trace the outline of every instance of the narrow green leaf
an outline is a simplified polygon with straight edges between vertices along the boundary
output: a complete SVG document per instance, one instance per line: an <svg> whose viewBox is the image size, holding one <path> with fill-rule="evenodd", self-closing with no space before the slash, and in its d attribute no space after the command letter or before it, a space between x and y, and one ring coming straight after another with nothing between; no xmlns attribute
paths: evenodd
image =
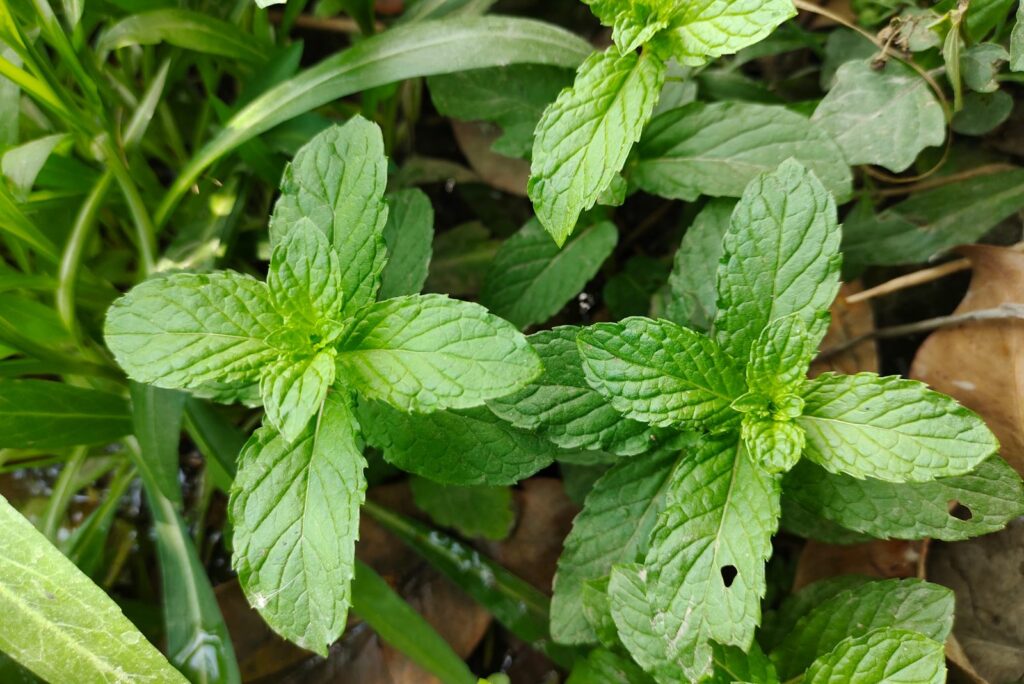
<svg viewBox="0 0 1024 684"><path fill-rule="evenodd" d="M369 624L382 640L447 684L475 684L476 679L464 662L444 639L369 566L357 561L355 574L352 584L352 609Z"/></svg>
<svg viewBox="0 0 1024 684"><path fill-rule="evenodd" d="M131 432L132 427L128 403L121 397L95 390L71 386L63 383L39 380L0 380L0 447L51 449L69 446L109 443Z"/></svg>
<svg viewBox="0 0 1024 684"><path fill-rule="evenodd" d="M429 199L421 190L413 188L399 191L388 196L387 200L389 208L388 219L382 232L387 252L387 262L381 274L381 287L377 297L385 299L420 293L427 278L431 257L431 245L434 235L434 211Z"/></svg>
<svg viewBox="0 0 1024 684"><path fill-rule="evenodd" d="M836 74L836 83L815 110L811 120L829 134L839 144L848 165L878 164L898 173L910 167L924 148L941 145L945 139L945 116L942 108L926 81L908 67L895 60L889 60L883 69L875 69L868 60L854 60L841 65Z"/></svg>
<svg viewBox="0 0 1024 684"><path fill-rule="evenodd" d="M187 682L124 616L116 604L83 574L4 499L0 496L0 525L4 530L4 553L0 555L0 605L4 618L0 623L0 649L44 679L54 682L124 682L183 683Z"/></svg>
<svg viewBox="0 0 1024 684"><path fill-rule="evenodd" d="M681 459L671 480L667 507L658 520L646 559L648 600L656 611L655 625L665 640L667 654L695 681L711 671L712 657L711 641L748 649L761 615L760 603L766 589L764 564L771 552L771 539L777 527L779 515L779 478L761 470L734 438L709 439L690 457Z"/></svg>
<svg viewBox="0 0 1024 684"><path fill-rule="evenodd" d="M184 49L256 63L265 60L268 48L252 35L244 32L234 25L203 13L177 8L168 8L131 15L105 30L98 41L97 50L102 53L115 49L136 45L148 45L164 42Z"/></svg>
<svg viewBox="0 0 1024 684"><path fill-rule="evenodd" d="M443 485L426 478L414 477L409 481L415 503L422 510L439 526L453 528L465 537L472 538L481 537L493 540L501 540L507 537L515 520L511 491L508 487Z"/></svg>
<svg viewBox="0 0 1024 684"><path fill-rule="evenodd" d="M644 452L661 443L668 435L643 423L625 418L609 404L608 400L587 383L576 339L581 328L571 326L561 326L529 336L528 340L541 359L544 369L541 375L521 390L489 401L488 405L495 414L516 426L542 436L565 450L600 450L628 456Z"/></svg>
<svg viewBox="0 0 1024 684"><path fill-rule="evenodd" d="M571 644L593 642L597 636L583 614L582 595L584 582L607 576L615 564L630 562L646 553L651 532L665 504L666 490L675 462L680 457L677 450L664 449L622 461L607 472L597 481L585 501L583 510L574 520L572 530L565 541L554 582L551 617L551 634L556 641Z"/></svg>
<svg viewBox="0 0 1024 684"><path fill-rule="evenodd" d="M719 428L739 416L730 408L731 402L746 391L742 374L720 348L706 336L664 320L655 321L639 317L626 319L620 323L600 323L585 329L579 335L578 342L587 382L611 403L625 417L663 427L691 423Z"/></svg>
<svg viewBox="0 0 1024 684"><path fill-rule="evenodd" d="M852 193L852 175L840 149L825 131L802 116L784 107L738 102L695 103L663 113L651 121L637 147L637 162L629 167L629 178L647 192L669 198L692 201L701 195L740 197L749 182L762 173L772 171L788 158L794 158L811 170L838 200L846 200Z"/></svg>
<svg viewBox="0 0 1024 684"><path fill-rule="evenodd" d="M503 135L493 143L492 148L496 153L511 157L528 157L532 148L534 132L545 108L555 100L561 90L572 83L572 71L556 66L525 64L516 64L507 66L473 70L444 75L432 76L428 81L431 99L440 114L465 121L489 120L501 127Z"/></svg>
<svg viewBox="0 0 1024 684"><path fill-rule="evenodd" d="M179 445L185 397L182 393L131 383L133 424L140 451L133 453L133 461L140 475L153 516L160 572L163 613L169 659L190 681L202 684L240 684L241 677L229 634L212 587L182 515L182 493L178 477Z"/></svg>
<svg viewBox="0 0 1024 684"><path fill-rule="evenodd" d="M519 429L500 419L484 407L461 410L436 411L431 413L408 413L377 401L360 401L357 411L367 442L382 451L389 462L407 471L440 483L465 486L484 485L500 486L514 484L551 464L558 452L555 446L532 431Z"/></svg>
<svg viewBox="0 0 1024 684"><path fill-rule="evenodd" d="M806 457L831 472L895 482L920 482L968 473L998 450L998 442L981 418L949 397L930 390L922 383L896 376L880 377L869 372L847 376L826 373L808 382L803 391L805 414L796 420L807 434Z"/></svg>
<svg viewBox="0 0 1024 684"><path fill-rule="evenodd" d="M291 322L300 322L314 328L325 319L340 319L344 295L342 287L342 260L312 219L303 218L294 223L273 249L267 280L270 295L276 308Z"/></svg>
<svg viewBox="0 0 1024 684"><path fill-rule="evenodd" d="M354 544L358 534L359 510L365 496L364 461L358 441L358 425L344 397L330 393L319 416L292 445L268 426L256 431L240 456L238 473L233 486L230 507L235 549L232 560L247 598L276 632L301 646L325 655L328 648L343 632L350 603L350 584L354 571Z"/></svg>
<svg viewBox="0 0 1024 684"><path fill-rule="evenodd" d="M729 227L735 201L722 199L709 201L696 217L684 236L681 244L675 255L673 269L669 277L669 285L672 298L666 314L668 318L681 325L704 330L710 329L717 310L717 293L715 287L716 272L724 250L723 239Z"/></svg>
<svg viewBox="0 0 1024 684"><path fill-rule="evenodd" d="M468 408L481 405L486 400L518 390L541 373L540 361L522 334L478 305L437 295L415 295L379 302L363 309L339 345L338 357L339 377L367 398L379 399L405 411L430 411L445 408Z"/></svg>
<svg viewBox="0 0 1024 684"><path fill-rule="evenodd" d="M0 183L0 231L23 242L37 251L50 262L56 263L58 258L56 249L50 239L46 237L24 213L6 183Z"/></svg>
<svg viewBox="0 0 1024 684"><path fill-rule="evenodd" d="M761 175L747 187L733 214L731 225L724 238L724 256L717 275L718 307L714 325L716 338L730 355L739 360L747 360L752 345L766 326L776 319L797 313L808 329L812 346L816 346L827 329L829 308L838 291L841 257L838 253L841 235L834 200L814 175L797 162L790 160L783 163L775 173Z"/></svg>
<svg viewBox="0 0 1024 684"><path fill-rule="evenodd" d="M70 137L64 133L60 133L36 139L6 150L3 154L0 164L3 174L10 182L13 188L21 199L25 199L31 190L40 171L57 146Z"/></svg>
<svg viewBox="0 0 1024 684"><path fill-rule="evenodd" d="M593 224L577 232L560 250L535 218L503 243L490 265L480 296L481 303L493 312L521 328L544 322L557 313L595 276L601 265L614 249L618 239L618 232L614 224L604 221Z"/></svg>
<svg viewBox="0 0 1024 684"><path fill-rule="evenodd" d="M827 684L840 681L849 684L943 684L946 680L945 653L943 644L911 631L888 629L880 629L864 636L848 639L837 645L835 649L813 663L802 680L807 684Z"/></svg>
<svg viewBox="0 0 1024 684"><path fill-rule="evenodd" d="M830 473L806 460L791 471L784 482L785 496L806 509L853 530L879 538L918 539L929 537L952 542L999 531L1011 520L1024 514L1024 484L1016 472L1000 457L992 456L968 474L937 479L930 482L897 484L871 479L860 479ZM951 502L963 507L957 511L950 511Z"/></svg>
<svg viewBox="0 0 1024 684"><path fill-rule="evenodd" d="M637 141L653 110L665 76L665 63L647 52L640 56L633 52L621 54L614 47L605 52L593 54L580 67L573 87L562 92L554 103L548 107L537 126L528 191L539 220L558 245L562 245L573 231L580 214L594 205L622 168L633 143Z"/></svg>
<svg viewBox="0 0 1024 684"><path fill-rule="evenodd" d="M954 609L954 596L950 589L916 579L893 579L862 584L849 588L817 606L795 624L792 630L771 654L782 678L788 679L802 672L817 658L829 652L845 639L865 635L876 629L889 628L911 630L943 643L952 629Z"/></svg>
<svg viewBox="0 0 1024 684"><path fill-rule="evenodd" d="M0 76L0 149L4 149L17 143L20 135L20 110L21 98L20 87L14 82ZM16 68L21 66L21 61L16 52L0 42L0 59L4 59Z"/></svg>
<svg viewBox="0 0 1024 684"><path fill-rule="evenodd" d="M270 223L271 245L279 245L293 232L306 230L310 221L325 234L340 258L341 272L340 289L346 295L342 319L352 316L362 307L375 299L387 255L383 236L388 210L384 197L387 179L387 166L382 135L379 127L360 117L355 117L344 125L328 128L305 145L286 169L281 185L281 196L274 208Z"/></svg>
<svg viewBox="0 0 1024 684"><path fill-rule="evenodd" d="M1000 223L1024 208L1024 170L1014 170L974 177L940 188L916 193L906 200L874 214L868 204L861 204L848 216L844 226L843 254L846 264L855 268L871 264L888 265L924 262L957 245L974 242Z"/></svg>
<svg viewBox="0 0 1024 684"><path fill-rule="evenodd" d="M220 133L203 147L180 172L155 214L157 224L163 224L182 197L210 165L245 142L279 124L345 96L387 84L418 77L514 63L533 63L575 68L593 50L585 41L564 30L539 21L502 17L462 17L443 21L410 23L368 38L269 90L235 114Z"/></svg>
<svg viewBox="0 0 1024 684"><path fill-rule="evenodd" d="M274 308L266 284L232 271L204 275L181 273L150 279L135 287L113 304L106 314L105 340L121 367L136 381L172 389L202 390L209 383L255 384L264 365L274 360L280 352L266 339L285 322Z"/></svg>

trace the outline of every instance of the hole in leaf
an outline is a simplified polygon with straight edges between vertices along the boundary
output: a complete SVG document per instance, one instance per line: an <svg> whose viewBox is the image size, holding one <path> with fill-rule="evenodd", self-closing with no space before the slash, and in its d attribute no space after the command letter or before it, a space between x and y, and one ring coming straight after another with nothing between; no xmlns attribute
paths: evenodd
<svg viewBox="0 0 1024 684"><path fill-rule="evenodd" d="M738 574L738 571L736 567L732 565L725 565L720 570L724 586L727 588L731 587Z"/></svg>
<svg viewBox="0 0 1024 684"><path fill-rule="evenodd" d="M950 500L948 503L950 510L950 515L955 518L964 521L968 521L972 519L973 515L972 511L966 506L955 500Z"/></svg>

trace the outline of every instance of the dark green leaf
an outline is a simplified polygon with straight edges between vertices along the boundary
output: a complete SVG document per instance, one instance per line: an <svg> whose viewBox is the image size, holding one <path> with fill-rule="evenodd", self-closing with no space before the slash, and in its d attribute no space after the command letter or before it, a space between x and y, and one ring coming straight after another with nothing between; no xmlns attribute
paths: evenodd
<svg viewBox="0 0 1024 684"><path fill-rule="evenodd" d="M34 448L49 449L84 444L99 444L113 441L131 432L132 427L128 404L122 397L95 390L71 386L63 383L38 380L0 380L0 446L10 448Z"/></svg>

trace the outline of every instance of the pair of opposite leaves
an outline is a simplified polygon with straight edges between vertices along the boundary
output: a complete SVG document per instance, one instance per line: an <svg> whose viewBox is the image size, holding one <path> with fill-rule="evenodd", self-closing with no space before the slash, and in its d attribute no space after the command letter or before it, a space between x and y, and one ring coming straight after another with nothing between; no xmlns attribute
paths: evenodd
<svg viewBox="0 0 1024 684"><path fill-rule="evenodd" d="M612 203L625 192L625 183L618 175L658 103L670 59L684 66L699 66L716 57L734 53L761 40L797 11L790 0L584 0L602 23L612 28L614 44L602 53L594 53L578 68L574 85L563 91L544 113L535 130L528 193L540 222L561 246L574 229L580 214L600 201Z"/></svg>
<svg viewBox="0 0 1024 684"><path fill-rule="evenodd" d="M229 508L234 528L233 564L248 598L277 632L304 647L323 653L345 628L360 510L366 485L359 423L354 414L354 395L383 402L408 413L473 407L520 388L541 373L540 358L516 328L478 305L441 296L412 294L376 301L388 255L384 239L386 163L381 133L376 126L358 117L318 135L300 151L286 171L270 223L272 253L267 282L229 271L206 274L179 273L156 277L137 286L111 306L104 329L108 346L130 377L137 381L226 401L263 404L267 419L242 450Z"/></svg>
<svg viewBox="0 0 1024 684"><path fill-rule="evenodd" d="M599 323L579 333L577 340L586 381L625 417L655 426L696 430L704 435L693 452L676 461L665 485L665 503L647 543L636 547L644 563L613 566L608 587L612 617L620 639L640 665L660 681L699 680L712 671L713 643L748 649L752 644L765 588L764 566L780 516L781 476L803 456L833 473L898 483L927 481L967 473L998 451L996 439L978 416L918 382L868 373L846 376L829 373L807 381L806 372L827 326L829 307L839 288L841 232L833 199L811 172L792 160L751 182L734 210L717 275L718 307L710 337L661 319L631 318L618 323Z"/></svg>

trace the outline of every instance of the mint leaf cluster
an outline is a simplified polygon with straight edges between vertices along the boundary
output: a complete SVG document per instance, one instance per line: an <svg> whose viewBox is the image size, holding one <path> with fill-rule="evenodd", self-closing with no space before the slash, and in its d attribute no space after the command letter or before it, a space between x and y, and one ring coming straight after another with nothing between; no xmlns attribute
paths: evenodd
<svg viewBox="0 0 1024 684"><path fill-rule="evenodd" d="M767 558L782 515L783 488L790 483L820 482L819 474L843 483L865 483L922 497L949 492L953 482L984 464L996 463L997 441L978 416L919 382L864 373L848 376L829 373L808 380L807 370L829 323L829 307L839 288L841 232L833 199L812 172L791 159L749 184L724 231L711 330L708 335L670 321L636 317L582 329L575 340L587 386L628 421L694 436L675 460L655 452L629 465L617 465L597 482L568 540L556 582L554 603L584 608L551 618L554 638L576 644L600 636L601 623L586 620L586 591L566 584L603 587L620 642L640 665L658 681L701 680L714 672L715 654L722 646L750 650L760 618ZM942 530L933 513L900 510L880 522L862 523L863 512L830 513L872 532ZM877 636L813 670L819 678L852 666L853 653L886 651L896 635ZM540 389L532 384L519 393L524 424L535 412ZM623 501L636 513L626 522L607 512ZM619 523L637 533L617 539ZM997 464L986 477L995 480L1001 471ZM1019 492L1019 478L1012 478L1011 493ZM839 501L822 505L844 511ZM566 424L562 418L547 429Z"/></svg>
<svg viewBox="0 0 1024 684"><path fill-rule="evenodd" d="M362 427L357 416L357 397L405 415L479 408L487 400L518 390L541 373L540 359L517 328L478 305L441 296L408 294L417 284L403 274L395 274L388 289L394 298L377 301L388 260L386 168L382 135L376 126L358 117L318 135L300 151L286 171L270 224L272 254L266 281L229 271L206 274L178 273L153 278L132 289L109 309L105 331L107 343L123 369L136 381L227 401L240 400L264 406L265 420L242 450L229 508L234 525L234 564L247 597L276 631L300 645L322 653L345 629L360 507L365 492ZM405 251L408 273L424 273L428 250ZM402 197L400 206L415 205L415 197Z"/></svg>
<svg viewBox="0 0 1024 684"><path fill-rule="evenodd" d="M616 184L633 144L637 142L659 99L670 61L692 68L760 41L796 12L791 0L700 0L682 3L672 0L589 0L587 4L604 25L611 27L614 44L602 53L595 53L579 67L573 87L564 90L545 111L535 131L528 193L539 220L560 246L573 231L580 214L593 206Z"/></svg>

